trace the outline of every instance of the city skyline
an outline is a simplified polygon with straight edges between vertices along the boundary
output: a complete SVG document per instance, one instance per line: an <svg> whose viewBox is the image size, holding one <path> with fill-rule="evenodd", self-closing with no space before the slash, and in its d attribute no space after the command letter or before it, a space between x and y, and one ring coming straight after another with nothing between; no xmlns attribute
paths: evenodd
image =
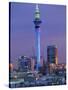
<svg viewBox="0 0 68 90"><path fill-rule="evenodd" d="M27 4L23 3L25 4L19 3L11 3L11 39L10 37L11 43L11 61L15 60L15 58L17 58L22 55L24 55L31 56L35 54L35 45L34 34L35 36L34 31L34 26L33 21L35 8L35 4ZM56 45L58 49L58 60L59 58L58 62L64 63L62 62L66 63L66 7L61 5L51 5L39 4L40 13L42 21L42 24L40 25L41 37L41 56L44 56L47 61L47 52L46 50L48 45ZM45 13L44 11L45 9Z"/></svg>

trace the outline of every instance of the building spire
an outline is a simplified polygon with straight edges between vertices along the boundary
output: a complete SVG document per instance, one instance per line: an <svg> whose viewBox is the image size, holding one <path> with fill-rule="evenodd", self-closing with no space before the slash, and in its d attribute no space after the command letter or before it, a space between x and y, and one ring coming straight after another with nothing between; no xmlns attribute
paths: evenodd
<svg viewBox="0 0 68 90"><path fill-rule="evenodd" d="M39 8L37 3L36 6L35 15L35 19L40 19L40 13Z"/></svg>
<svg viewBox="0 0 68 90"><path fill-rule="evenodd" d="M37 3L36 6L36 10L39 11L39 8Z"/></svg>

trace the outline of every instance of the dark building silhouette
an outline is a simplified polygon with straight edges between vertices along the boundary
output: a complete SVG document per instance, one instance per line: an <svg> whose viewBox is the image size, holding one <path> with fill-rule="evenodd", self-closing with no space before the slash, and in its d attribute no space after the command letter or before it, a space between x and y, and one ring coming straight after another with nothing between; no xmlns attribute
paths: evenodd
<svg viewBox="0 0 68 90"><path fill-rule="evenodd" d="M18 67L19 71L23 71L26 72L31 69L31 62L30 58L29 58L25 56L21 56L18 60Z"/></svg>

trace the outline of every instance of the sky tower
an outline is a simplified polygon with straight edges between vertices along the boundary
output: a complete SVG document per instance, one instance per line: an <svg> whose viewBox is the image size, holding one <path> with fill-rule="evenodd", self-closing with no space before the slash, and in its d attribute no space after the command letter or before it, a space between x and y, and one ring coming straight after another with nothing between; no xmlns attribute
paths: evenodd
<svg viewBox="0 0 68 90"><path fill-rule="evenodd" d="M41 22L40 17L40 13L39 8L37 3L36 5L35 16L34 21L35 27L35 31L36 37L35 42L36 46L34 47L36 47L36 51L37 63L36 69L38 72L39 67L41 66L40 63L40 26Z"/></svg>

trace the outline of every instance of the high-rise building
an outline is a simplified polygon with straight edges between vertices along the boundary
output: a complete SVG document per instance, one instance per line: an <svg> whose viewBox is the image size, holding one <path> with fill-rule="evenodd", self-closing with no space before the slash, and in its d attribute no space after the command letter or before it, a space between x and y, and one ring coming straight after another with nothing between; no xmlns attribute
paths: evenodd
<svg viewBox="0 0 68 90"><path fill-rule="evenodd" d="M54 45L50 45L52 46L48 46L47 49L47 72L51 74L52 72L53 74L55 70L55 66L59 63L58 62L57 49L58 48Z"/></svg>
<svg viewBox="0 0 68 90"><path fill-rule="evenodd" d="M50 46L48 46L47 49L47 62L50 64L58 64L58 58L57 51L57 47L54 45Z"/></svg>
<svg viewBox="0 0 68 90"><path fill-rule="evenodd" d="M35 59L33 58L31 58L31 71L34 71L35 63Z"/></svg>
<svg viewBox="0 0 68 90"><path fill-rule="evenodd" d="M30 58L29 58L25 56L21 56L18 60L18 67L19 71L21 71L25 72L26 70L26 72L31 69L31 62Z"/></svg>
<svg viewBox="0 0 68 90"><path fill-rule="evenodd" d="M36 47L36 51L37 63L37 64L36 68L37 72L40 66L40 26L41 22L40 17L40 13L38 5L36 5L35 17L34 21L35 27L35 33L36 37L35 41L36 41L35 43Z"/></svg>
<svg viewBox="0 0 68 90"><path fill-rule="evenodd" d="M41 67L43 67L44 61L44 59L42 55L40 58L40 63Z"/></svg>

